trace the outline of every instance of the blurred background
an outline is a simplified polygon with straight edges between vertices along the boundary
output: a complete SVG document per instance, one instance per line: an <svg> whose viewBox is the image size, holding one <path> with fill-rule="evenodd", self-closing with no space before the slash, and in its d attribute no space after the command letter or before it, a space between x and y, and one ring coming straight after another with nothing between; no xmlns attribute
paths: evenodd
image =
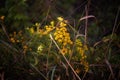
<svg viewBox="0 0 120 80"><path fill-rule="evenodd" d="M17 29L22 28L26 26L28 26L36 22L42 22L40 21L50 20L58 16L62 16L67 19L71 21L72 24L74 21L74 19L76 23L81 17L85 16L85 6L89 4L88 15L93 15L95 16L97 20L97 24L95 24L95 20L95 19L88 20L90 24L93 20L94 22L92 25L89 25L90 31L88 32L93 32L89 34L93 34L94 31L95 36L96 35L98 34L100 37L111 33L114 25L118 10L119 6L119 0L114 0L116 1L110 0L102 0L98 1L94 0L1 0L0 3L0 16L4 15L5 17L5 24L10 27L8 27L6 28L10 31L19 28ZM117 32L117 35L119 31L118 30L120 29L116 29L115 32ZM95 29L98 28L99 28L99 30ZM118 20L117 23L115 24L118 24ZM12 23L12 27L11 25Z"/></svg>

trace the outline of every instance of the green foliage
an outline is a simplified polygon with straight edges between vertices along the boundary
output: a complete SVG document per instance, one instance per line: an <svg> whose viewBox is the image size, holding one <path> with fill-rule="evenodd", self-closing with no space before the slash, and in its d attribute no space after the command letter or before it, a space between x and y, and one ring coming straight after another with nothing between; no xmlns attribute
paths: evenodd
<svg viewBox="0 0 120 80"><path fill-rule="evenodd" d="M9 26L9 31L12 31L14 29L19 29L17 30L24 28L24 26L27 26L29 22L28 23L29 19L27 9L28 7L25 1L26 0L20 0L22 1L16 0L6 0L5 3L5 8L4 6L1 10L0 8L0 12L4 12L4 14L1 14L5 16L5 23L7 23L6 26Z"/></svg>

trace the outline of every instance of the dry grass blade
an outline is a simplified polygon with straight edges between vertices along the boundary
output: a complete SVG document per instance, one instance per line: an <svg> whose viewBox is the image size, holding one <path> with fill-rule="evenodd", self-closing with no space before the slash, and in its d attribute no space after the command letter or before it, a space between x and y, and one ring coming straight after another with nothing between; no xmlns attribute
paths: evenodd
<svg viewBox="0 0 120 80"><path fill-rule="evenodd" d="M111 66L108 60L105 59L105 61L109 68L113 79L114 79L114 74Z"/></svg>
<svg viewBox="0 0 120 80"><path fill-rule="evenodd" d="M6 30L5 27L5 25L3 24L1 24L3 30L8 39L10 40Z"/></svg>
<svg viewBox="0 0 120 80"><path fill-rule="evenodd" d="M4 73L3 71L0 75L0 80L4 80Z"/></svg>
<svg viewBox="0 0 120 80"><path fill-rule="evenodd" d="M16 52L19 52L16 48L6 42L2 40L0 40L0 42L1 42L6 46L12 50Z"/></svg>
<svg viewBox="0 0 120 80"><path fill-rule="evenodd" d="M86 16L79 19L80 21L90 18L95 18L96 20L95 16L91 15L87 16Z"/></svg>
<svg viewBox="0 0 120 80"><path fill-rule="evenodd" d="M52 73L51 76L51 80L55 80L53 79L54 77L54 75L56 67L57 66L53 67Z"/></svg>

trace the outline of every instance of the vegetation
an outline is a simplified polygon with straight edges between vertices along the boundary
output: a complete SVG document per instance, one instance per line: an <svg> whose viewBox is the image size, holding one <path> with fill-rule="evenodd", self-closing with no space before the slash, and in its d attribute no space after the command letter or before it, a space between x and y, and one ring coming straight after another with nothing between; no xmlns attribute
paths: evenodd
<svg viewBox="0 0 120 80"><path fill-rule="evenodd" d="M113 13L108 13L108 17L104 14L105 10L101 11L101 5L97 12L93 11L89 11L93 8L95 1L99 6L104 0L100 1L99 5L95 0L86 1L68 0L70 1L64 0L9 0L5 0L7 1L2 0L0 4L0 79L3 80L120 80L120 41L119 26L120 24L118 20L120 8L116 5L119 3L113 3L116 4L107 9L105 5L106 11L112 11L114 6ZM112 3L111 0L108 0L109 3ZM106 21L106 19L107 18L110 20ZM112 24L111 21L115 21ZM107 25L109 27L103 27Z"/></svg>

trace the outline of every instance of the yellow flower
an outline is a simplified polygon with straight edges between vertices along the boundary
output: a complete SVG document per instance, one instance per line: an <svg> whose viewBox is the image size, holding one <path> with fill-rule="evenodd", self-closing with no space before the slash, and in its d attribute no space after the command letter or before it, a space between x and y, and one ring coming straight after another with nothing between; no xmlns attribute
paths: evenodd
<svg viewBox="0 0 120 80"><path fill-rule="evenodd" d="M60 21L61 21L65 20L61 17L56 18Z"/></svg>
<svg viewBox="0 0 120 80"><path fill-rule="evenodd" d="M52 21L50 22L51 26L54 26L54 21Z"/></svg>
<svg viewBox="0 0 120 80"><path fill-rule="evenodd" d="M57 27L56 30L57 31L61 30Z"/></svg>
<svg viewBox="0 0 120 80"><path fill-rule="evenodd" d="M62 47L64 48L61 50L63 55L64 55L68 52L67 48Z"/></svg>
<svg viewBox="0 0 120 80"><path fill-rule="evenodd" d="M43 34L43 35L47 35L48 33L48 31L44 31Z"/></svg>
<svg viewBox="0 0 120 80"><path fill-rule="evenodd" d="M44 31L41 29L39 29L39 33L42 34L43 34Z"/></svg>
<svg viewBox="0 0 120 80"><path fill-rule="evenodd" d="M38 53L42 51L43 50L43 46L41 45L39 45L37 49L37 51Z"/></svg>
<svg viewBox="0 0 120 80"><path fill-rule="evenodd" d="M64 41L65 42L69 41L68 40L65 36Z"/></svg>
<svg viewBox="0 0 120 80"><path fill-rule="evenodd" d="M87 45L84 45L84 50L88 50L88 49Z"/></svg>
<svg viewBox="0 0 120 80"><path fill-rule="evenodd" d="M29 28L30 33L34 34L33 33L35 32L33 27L31 28Z"/></svg>
<svg viewBox="0 0 120 80"><path fill-rule="evenodd" d="M59 35L59 38L63 38L63 35Z"/></svg>
<svg viewBox="0 0 120 80"><path fill-rule="evenodd" d="M51 32L56 27L53 26L54 25L53 22L51 22L51 25L46 25L45 28L46 29L47 33ZM52 26L51 26L52 25Z"/></svg>
<svg viewBox="0 0 120 80"><path fill-rule="evenodd" d="M21 41L19 40L15 41L19 43Z"/></svg>
<svg viewBox="0 0 120 80"><path fill-rule="evenodd" d="M40 23L35 23L35 26L38 27L40 26Z"/></svg>
<svg viewBox="0 0 120 80"><path fill-rule="evenodd" d="M59 37L57 36L55 36L55 40L58 40Z"/></svg>
<svg viewBox="0 0 120 80"><path fill-rule="evenodd" d="M68 44L65 42L64 41L63 46L66 46Z"/></svg>
<svg viewBox="0 0 120 80"><path fill-rule="evenodd" d="M26 45L24 45L23 48L26 49L29 47Z"/></svg>
<svg viewBox="0 0 120 80"><path fill-rule="evenodd" d="M80 73L80 69L78 67L75 71L76 73Z"/></svg>
<svg viewBox="0 0 120 80"><path fill-rule="evenodd" d="M70 40L68 40L69 45L70 44L72 44L74 43Z"/></svg>
<svg viewBox="0 0 120 80"><path fill-rule="evenodd" d="M83 46L81 41L78 39L76 39L76 45L81 46Z"/></svg>
<svg viewBox="0 0 120 80"><path fill-rule="evenodd" d="M1 16L0 19L3 20L4 20L5 16Z"/></svg>
<svg viewBox="0 0 120 80"><path fill-rule="evenodd" d="M64 27L68 24L66 24L62 22L60 22L60 27Z"/></svg>
<svg viewBox="0 0 120 80"><path fill-rule="evenodd" d="M89 68L89 66L88 62L84 62L84 64L85 68L84 66L85 72L88 72Z"/></svg>
<svg viewBox="0 0 120 80"><path fill-rule="evenodd" d="M59 29L64 32L68 30L64 27L63 27Z"/></svg>
<svg viewBox="0 0 120 80"><path fill-rule="evenodd" d="M87 57L85 53L86 50L88 50L87 45L83 45L80 39L76 39L76 48L79 53L81 57L80 62L81 60L80 64L84 66L85 73L86 72L87 72L89 68L88 63L86 59Z"/></svg>
<svg viewBox="0 0 120 80"><path fill-rule="evenodd" d="M58 42L61 43L62 41L62 39L58 39Z"/></svg>
<svg viewBox="0 0 120 80"><path fill-rule="evenodd" d="M15 39L14 38L10 38L10 41L13 43L15 43Z"/></svg>

